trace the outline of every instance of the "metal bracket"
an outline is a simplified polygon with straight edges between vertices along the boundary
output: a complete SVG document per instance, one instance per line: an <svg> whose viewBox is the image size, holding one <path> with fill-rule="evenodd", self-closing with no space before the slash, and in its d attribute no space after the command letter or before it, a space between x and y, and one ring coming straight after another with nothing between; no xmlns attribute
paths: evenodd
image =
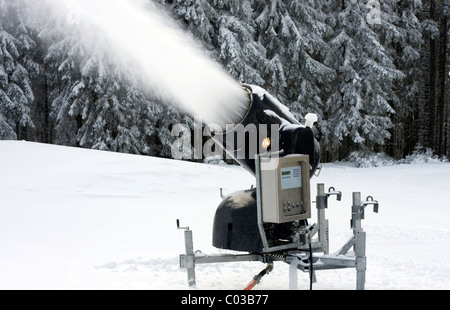
<svg viewBox="0 0 450 310"><path fill-rule="evenodd" d="M178 218L176 221L177 225L177 229L184 230L189 230L189 229L188 225L187 227L180 227L180 221Z"/></svg>
<svg viewBox="0 0 450 310"><path fill-rule="evenodd" d="M378 201L374 200L372 196L368 196L366 199L366 201L362 203L362 207L364 208L369 205L373 205L373 211L374 213L378 213L379 205Z"/></svg>
<svg viewBox="0 0 450 310"><path fill-rule="evenodd" d="M325 184L317 184L316 209L317 207L317 220L319 231L319 242L324 253L327 254L329 253L329 240L328 231L329 233L328 221L325 217L325 209L328 208L328 198L332 195L336 195L336 200L340 201L342 197L342 193L340 191L336 191L334 187L330 187L327 193L325 193Z"/></svg>
<svg viewBox="0 0 450 310"><path fill-rule="evenodd" d="M341 201L342 195L343 194L339 191L336 191L334 187L330 187L329 190L329 192L325 194L328 197L332 195L336 195L337 196L336 199L337 201Z"/></svg>
<svg viewBox="0 0 450 310"><path fill-rule="evenodd" d="M365 201L361 201L361 193L357 192L354 192L353 195L352 216L351 223L351 228L354 229L360 229L361 226L360 221L365 218L365 208L369 205L373 205L373 212L377 214L379 209L379 205L378 201L374 200L372 196L368 196Z"/></svg>

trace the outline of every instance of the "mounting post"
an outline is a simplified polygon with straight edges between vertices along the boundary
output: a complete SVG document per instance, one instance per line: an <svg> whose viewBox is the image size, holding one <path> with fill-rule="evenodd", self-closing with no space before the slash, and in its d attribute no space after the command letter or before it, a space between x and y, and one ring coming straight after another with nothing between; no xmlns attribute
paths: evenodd
<svg viewBox="0 0 450 310"><path fill-rule="evenodd" d="M361 226L361 221L364 217L364 207L361 203L361 192L353 192L352 216L351 227L352 227L355 240L353 247L355 252L356 260L356 272L357 270L356 289L359 290L365 290L366 262L366 235Z"/></svg>
<svg viewBox="0 0 450 310"><path fill-rule="evenodd" d="M317 195L316 199L317 217L317 223L319 228L318 231L319 232L318 237L321 249L325 254L329 254L328 227L328 221L325 217L325 210L327 207L327 200L328 198L324 190L324 184L317 184Z"/></svg>
<svg viewBox="0 0 450 310"><path fill-rule="evenodd" d="M189 286L196 286L195 269L195 256L193 242L193 234L189 227L180 227L179 221L177 218L177 228L185 230L184 234L185 238L185 255L180 255L180 265L187 269L188 282Z"/></svg>
<svg viewBox="0 0 450 310"><path fill-rule="evenodd" d="M337 200L340 201L343 194L339 191L336 191L334 187L329 187L329 192L325 193L324 187L325 188L324 184L317 184L316 209L317 207L318 229L319 233L318 237L320 246L322 251L325 255L329 254L329 225L328 221L325 217L325 210L328 206L328 198L332 195L336 195Z"/></svg>

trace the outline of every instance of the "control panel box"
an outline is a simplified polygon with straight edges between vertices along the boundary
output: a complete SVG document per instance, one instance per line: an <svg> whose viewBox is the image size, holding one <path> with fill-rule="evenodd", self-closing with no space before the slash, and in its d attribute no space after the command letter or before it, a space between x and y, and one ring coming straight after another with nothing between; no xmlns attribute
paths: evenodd
<svg viewBox="0 0 450 310"><path fill-rule="evenodd" d="M307 219L311 217L310 182L310 171L309 156L305 155L288 155L288 156L277 158L261 158L259 168L260 186L261 200L260 204L262 221L266 223L284 223Z"/></svg>

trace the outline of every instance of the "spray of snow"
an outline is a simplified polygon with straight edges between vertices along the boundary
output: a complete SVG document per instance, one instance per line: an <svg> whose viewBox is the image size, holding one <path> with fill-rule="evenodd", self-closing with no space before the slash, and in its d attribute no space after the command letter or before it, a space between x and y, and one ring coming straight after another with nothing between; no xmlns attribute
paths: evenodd
<svg viewBox="0 0 450 310"><path fill-rule="evenodd" d="M185 111L193 116L201 116L204 122L208 124L216 124L222 126L239 122L248 105L248 99L246 94L238 83L231 78L219 65L207 58L193 39L173 23L168 15L149 1L131 0L46 0L57 13L66 15L67 22L83 29L83 34L98 43L103 41L107 42L107 50L112 51L116 58L129 64L133 64L137 75L145 80L149 87L163 97L180 105Z"/></svg>

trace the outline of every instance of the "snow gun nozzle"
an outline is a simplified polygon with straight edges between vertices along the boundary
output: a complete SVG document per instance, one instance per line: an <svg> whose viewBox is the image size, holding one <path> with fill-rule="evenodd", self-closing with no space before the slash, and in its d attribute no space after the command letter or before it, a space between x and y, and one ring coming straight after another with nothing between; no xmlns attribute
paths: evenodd
<svg viewBox="0 0 450 310"><path fill-rule="evenodd" d="M287 108L269 93L260 87L251 85L243 84L243 90L248 94L249 100L248 107L237 119L241 120L236 124L230 124L226 126L225 130L219 131L210 130L213 140L226 151L228 155L235 160L243 167L255 176L255 159L256 155L266 155L269 157L279 157L294 154L300 154L309 155L310 169L310 175L313 176L319 165L321 156L320 146L313 133L313 125L317 118L309 114L305 121L305 124L301 124Z"/></svg>

